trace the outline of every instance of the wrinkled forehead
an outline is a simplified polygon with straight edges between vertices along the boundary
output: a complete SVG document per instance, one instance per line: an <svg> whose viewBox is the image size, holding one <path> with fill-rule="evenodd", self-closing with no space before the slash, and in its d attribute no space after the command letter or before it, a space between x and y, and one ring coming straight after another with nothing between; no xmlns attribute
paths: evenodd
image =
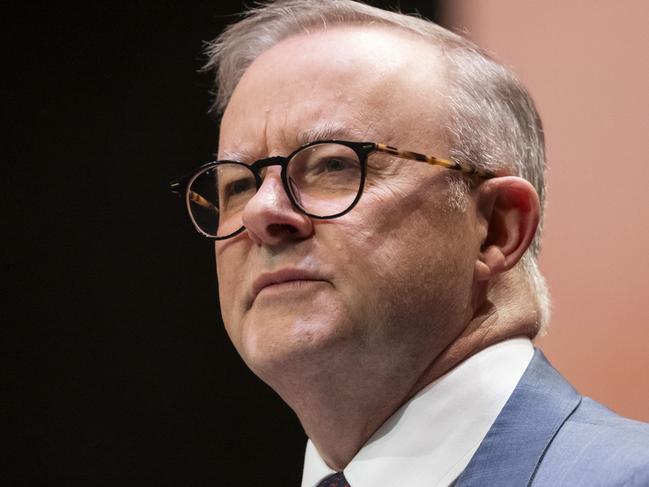
<svg viewBox="0 0 649 487"><path fill-rule="evenodd" d="M444 109L442 105L446 88L446 67L439 49L416 35L392 28L365 26L341 26L287 38L261 54L245 72L233 93L222 119L219 146L219 157L240 153L260 157L276 151L292 149L304 143L323 138L347 138L351 140L379 140L386 143L406 139L436 139Z"/></svg>

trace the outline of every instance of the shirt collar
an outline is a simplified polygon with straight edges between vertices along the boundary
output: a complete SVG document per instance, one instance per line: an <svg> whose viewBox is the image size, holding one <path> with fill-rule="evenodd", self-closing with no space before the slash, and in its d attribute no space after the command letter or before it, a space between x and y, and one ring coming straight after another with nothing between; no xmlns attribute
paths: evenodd
<svg viewBox="0 0 649 487"><path fill-rule="evenodd" d="M344 470L345 477L353 487L374 487L378 485L407 485L411 487L447 486L453 482L465 468L518 383L533 355L532 342L526 338L515 338L491 346L470 357L459 365L424 388L392 415L369 439ZM322 459L310 439L306 448L302 487L314 487L324 478L334 472Z"/></svg>

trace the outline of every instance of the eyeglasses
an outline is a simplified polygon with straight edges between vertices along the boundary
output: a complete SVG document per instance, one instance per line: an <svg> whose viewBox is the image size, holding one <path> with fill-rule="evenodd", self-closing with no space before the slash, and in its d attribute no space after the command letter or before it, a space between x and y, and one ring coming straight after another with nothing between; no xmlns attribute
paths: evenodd
<svg viewBox="0 0 649 487"><path fill-rule="evenodd" d="M199 233L210 239L221 240L235 236L245 229L242 219L244 209L262 185L267 167L275 165L281 166L281 180L285 191L294 208L307 216L317 219L331 219L339 217L352 210L362 195L366 174L368 156L375 152L387 153L394 156L460 171L466 174L486 178L495 177L493 173L448 160L397 149L388 145L368 142L355 142L330 140L311 142L299 148L286 157L278 156L261 159L249 165L238 161L216 161L205 164L192 173L170 183L171 191L184 197L190 219Z"/></svg>

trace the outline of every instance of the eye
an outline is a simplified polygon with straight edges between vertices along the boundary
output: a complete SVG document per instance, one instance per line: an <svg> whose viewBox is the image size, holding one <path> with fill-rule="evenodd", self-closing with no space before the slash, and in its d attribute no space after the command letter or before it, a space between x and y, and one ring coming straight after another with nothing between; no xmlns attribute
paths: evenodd
<svg viewBox="0 0 649 487"><path fill-rule="evenodd" d="M235 196L246 192L250 190L254 185L254 181L250 178L239 178L241 179L234 180L227 184L226 193L229 196Z"/></svg>
<svg viewBox="0 0 649 487"><path fill-rule="evenodd" d="M349 159L342 157L328 157L322 159L317 166L318 171L316 172L323 173L328 173L344 171L349 169L353 167L357 167L358 163Z"/></svg>
<svg viewBox="0 0 649 487"><path fill-rule="evenodd" d="M358 156L353 149L341 144L328 142L310 146L300 151L291 159L287 170L289 178L293 180L296 187L303 192L309 187L330 188L344 186L350 181L358 181L362 171L362 166Z"/></svg>

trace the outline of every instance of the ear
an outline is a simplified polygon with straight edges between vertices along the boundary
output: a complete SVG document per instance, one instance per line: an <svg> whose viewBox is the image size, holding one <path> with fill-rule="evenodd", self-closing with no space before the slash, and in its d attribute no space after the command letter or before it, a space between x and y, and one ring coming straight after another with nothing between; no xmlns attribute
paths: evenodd
<svg viewBox="0 0 649 487"><path fill-rule="evenodd" d="M521 178L512 176L494 178L483 182L477 189L477 209L482 217L482 221L485 226L484 237L476 264L475 275L478 280L488 280L499 274L511 269L521 258L533 240L540 219L540 205L538 196L533 186L527 181Z"/></svg>

